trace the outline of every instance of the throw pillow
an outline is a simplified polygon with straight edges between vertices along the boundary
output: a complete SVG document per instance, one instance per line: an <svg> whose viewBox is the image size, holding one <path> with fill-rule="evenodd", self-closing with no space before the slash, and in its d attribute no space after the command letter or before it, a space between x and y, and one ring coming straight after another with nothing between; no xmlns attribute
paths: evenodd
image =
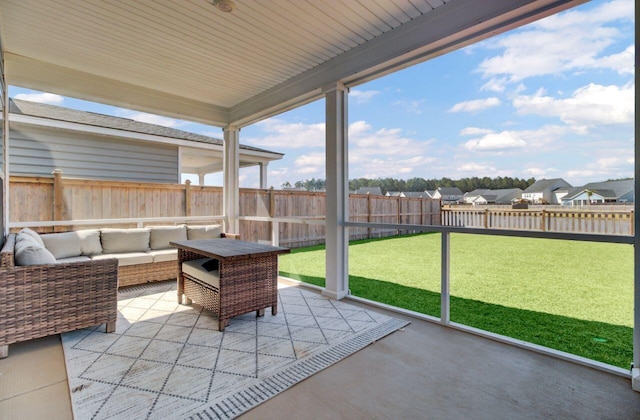
<svg viewBox="0 0 640 420"><path fill-rule="evenodd" d="M177 226L155 226L151 227L150 236L150 248L153 250L171 248L170 242L187 240L187 230L185 225L179 225Z"/></svg>
<svg viewBox="0 0 640 420"><path fill-rule="evenodd" d="M39 245L34 239L30 238L16 242L14 257L16 265L23 266L34 265L51 264L56 263L56 259L52 253L51 253L45 248Z"/></svg>
<svg viewBox="0 0 640 420"><path fill-rule="evenodd" d="M133 252L145 252L149 250L150 228L118 229L106 228L101 230L102 253L107 254Z"/></svg>
<svg viewBox="0 0 640 420"><path fill-rule="evenodd" d="M222 227L218 224L213 225L193 226L187 226L187 236L189 240L200 239L209 239L220 238L222 231Z"/></svg>
<svg viewBox="0 0 640 420"><path fill-rule="evenodd" d="M78 236L80 243L82 255L91 256L98 255L102 253L102 246L100 240L100 231L96 229L88 229L86 230L80 230L75 232Z"/></svg>
<svg viewBox="0 0 640 420"><path fill-rule="evenodd" d="M19 233L17 237L17 239L19 239L21 234L22 235L26 235L34 239L39 245L43 247L45 246L43 241L38 233L28 228L23 228Z"/></svg>
<svg viewBox="0 0 640 420"><path fill-rule="evenodd" d="M55 258L58 259L80 256L82 254L80 242L78 235L74 232L66 232L62 233L55 233L42 235L41 237L45 247L48 251L52 253Z"/></svg>

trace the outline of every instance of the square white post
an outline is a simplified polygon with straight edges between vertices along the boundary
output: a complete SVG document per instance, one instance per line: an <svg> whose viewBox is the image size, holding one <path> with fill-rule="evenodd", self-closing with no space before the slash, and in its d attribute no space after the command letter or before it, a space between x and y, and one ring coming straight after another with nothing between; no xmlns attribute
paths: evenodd
<svg viewBox="0 0 640 420"><path fill-rule="evenodd" d="M344 223L348 221L349 200L348 177L348 121L347 104L348 90L342 83L336 83L324 88L326 107L326 223L325 227L326 247L326 281L323 295L333 299L341 299L349 294L348 283L348 250L349 240L348 231Z"/></svg>
<svg viewBox="0 0 640 420"><path fill-rule="evenodd" d="M223 205L224 227L225 231L231 233L239 233L239 157L239 134L240 128L229 126L224 129L224 145L223 168Z"/></svg>
<svg viewBox="0 0 640 420"><path fill-rule="evenodd" d="M263 189L267 189L267 176L268 162L261 162L263 163L259 163L260 173L260 188Z"/></svg>
<svg viewBox="0 0 640 420"><path fill-rule="evenodd" d="M632 389L640 392L640 214L640 203L638 203L640 187L640 122L637 111L635 114L635 130L634 153L635 158L634 169L634 254L634 320L633 343ZM636 44L635 67L635 72L636 80L640 77L638 47ZM638 98L640 90L637 83L635 86L635 109L638 110ZM640 8L636 7L635 13L636 19L640 18ZM639 34L636 28L636 37Z"/></svg>

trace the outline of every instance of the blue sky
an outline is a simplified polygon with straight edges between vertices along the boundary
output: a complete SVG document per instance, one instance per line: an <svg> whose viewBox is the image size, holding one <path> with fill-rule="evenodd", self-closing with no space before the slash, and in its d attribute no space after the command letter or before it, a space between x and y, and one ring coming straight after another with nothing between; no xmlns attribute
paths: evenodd
<svg viewBox="0 0 640 420"><path fill-rule="evenodd" d="M574 186L594 181L633 176L634 123L634 0L595 1L351 89L349 96L349 178L356 178L458 178L476 176L506 176L535 179L562 177ZM269 165L269 184L278 188L283 182L325 177L324 138L324 104L321 100L241 129L240 142L280 152L286 157ZM135 119L221 138L223 133L218 128L12 87L9 93L13 97ZM258 172L255 168L241 169L241 187L258 187ZM221 175L206 177L206 184L221 185Z"/></svg>

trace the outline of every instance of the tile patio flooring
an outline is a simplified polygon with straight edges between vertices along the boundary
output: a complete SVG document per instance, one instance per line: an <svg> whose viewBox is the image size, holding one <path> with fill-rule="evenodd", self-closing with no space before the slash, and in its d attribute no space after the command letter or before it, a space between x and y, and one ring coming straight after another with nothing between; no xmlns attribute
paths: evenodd
<svg viewBox="0 0 640 420"><path fill-rule="evenodd" d="M640 393L632 392L629 380L536 353L419 320L407 318L412 322L408 327L385 338L291 388L242 416L246 419L415 419L419 418L438 419L640 419ZM59 335L10 346L10 357L0 360L0 419L71 419L71 407L63 355Z"/></svg>

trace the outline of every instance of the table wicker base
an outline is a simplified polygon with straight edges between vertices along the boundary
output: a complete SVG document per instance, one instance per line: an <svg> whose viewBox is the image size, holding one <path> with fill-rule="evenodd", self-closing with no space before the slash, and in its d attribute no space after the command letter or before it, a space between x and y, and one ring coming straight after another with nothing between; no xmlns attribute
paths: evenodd
<svg viewBox="0 0 640 420"><path fill-rule="evenodd" d="M256 310L257 316L263 316L265 308L270 307L273 315L277 314L277 255L246 260L226 262L220 262L219 269L220 285L219 289L179 270L178 281L178 304L189 304L194 301L218 315L219 325L219 330L223 331L232 317L254 311ZM194 253L179 250L179 263L193 259L202 258L202 256ZM187 299L183 303L183 296Z"/></svg>

